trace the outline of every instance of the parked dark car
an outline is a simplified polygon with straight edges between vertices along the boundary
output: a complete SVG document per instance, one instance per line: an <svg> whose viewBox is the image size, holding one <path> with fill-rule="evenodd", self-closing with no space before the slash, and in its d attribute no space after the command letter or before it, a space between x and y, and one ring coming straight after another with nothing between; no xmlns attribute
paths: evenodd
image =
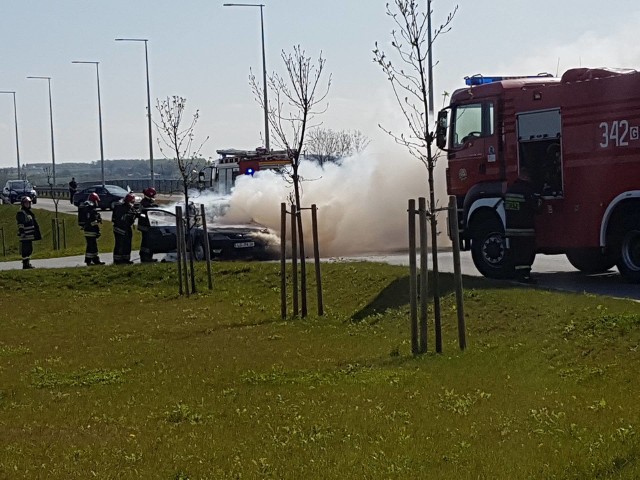
<svg viewBox="0 0 640 480"><path fill-rule="evenodd" d="M75 206L79 206L88 199L89 195L94 192L98 194L100 198L100 201L97 207L103 210L113 209L114 205L124 198L128 193L130 192L119 186L115 185L92 185L94 186L87 187L74 194L73 203ZM136 195L136 203L140 202L140 197Z"/></svg>
<svg viewBox="0 0 640 480"><path fill-rule="evenodd" d="M211 259L227 260L234 259L245 259L266 260L278 258L279 250L279 241L276 235L265 227L252 225L225 225L215 224L207 226ZM149 235L152 252L155 254L175 252L177 248L176 235L175 214L166 210L154 209L143 214L148 215L151 224ZM202 226L192 228L194 245L194 259L199 260L205 260L205 244Z"/></svg>
<svg viewBox="0 0 640 480"><path fill-rule="evenodd" d="M28 196L31 198L33 204L37 204L37 192L28 180L8 180L5 185L2 191L2 203L19 203L23 197Z"/></svg>

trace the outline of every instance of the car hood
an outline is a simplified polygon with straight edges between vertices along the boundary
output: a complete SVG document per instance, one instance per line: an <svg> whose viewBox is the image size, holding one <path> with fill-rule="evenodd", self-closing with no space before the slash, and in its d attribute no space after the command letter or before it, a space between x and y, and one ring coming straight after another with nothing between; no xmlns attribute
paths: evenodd
<svg viewBox="0 0 640 480"><path fill-rule="evenodd" d="M253 225L230 225L214 224L212 225L207 225L207 231L212 232L216 232L234 234L240 235L243 234L248 234L269 233L269 229L265 227L261 226Z"/></svg>

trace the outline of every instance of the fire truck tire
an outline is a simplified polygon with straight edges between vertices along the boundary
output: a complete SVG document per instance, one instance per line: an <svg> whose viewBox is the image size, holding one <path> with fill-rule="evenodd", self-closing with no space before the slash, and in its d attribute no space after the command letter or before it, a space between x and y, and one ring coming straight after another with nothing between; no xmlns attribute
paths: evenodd
<svg viewBox="0 0 640 480"><path fill-rule="evenodd" d="M485 277L497 279L512 278L514 275L514 270L509 258L508 251L505 244L504 230L498 220L484 222L474 230L471 240L471 247L472 257L474 264L480 273Z"/></svg>
<svg viewBox="0 0 640 480"><path fill-rule="evenodd" d="M597 248L586 248L584 249L578 249L567 251L566 254L567 258L571 265L581 272L587 274L593 274L606 272L615 266L616 262L610 255L605 255Z"/></svg>
<svg viewBox="0 0 640 480"><path fill-rule="evenodd" d="M634 229L627 231L622 238L620 245L620 256L617 265L618 269L623 277L629 282L634 283L640 283L640 225Z"/></svg>

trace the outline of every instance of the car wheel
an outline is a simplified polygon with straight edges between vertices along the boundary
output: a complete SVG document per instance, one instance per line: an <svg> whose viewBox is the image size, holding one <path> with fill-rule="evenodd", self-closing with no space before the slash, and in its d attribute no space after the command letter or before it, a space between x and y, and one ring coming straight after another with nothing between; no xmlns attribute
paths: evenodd
<svg viewBox="0 0 640 480"><path fill-rule="evenodd" d="M204 245L204 243L202 239L199 238L195 240L194 241L193 249L194 253L194 259L197 261L202 261L206 260L206 255Z"/></svg>

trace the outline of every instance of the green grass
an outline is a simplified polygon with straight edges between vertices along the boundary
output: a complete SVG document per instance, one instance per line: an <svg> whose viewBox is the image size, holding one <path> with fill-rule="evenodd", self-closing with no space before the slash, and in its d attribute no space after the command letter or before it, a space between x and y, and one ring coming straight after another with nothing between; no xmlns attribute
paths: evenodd
<svg viewBox="0 0 640 480"><path fill-rule="evenodd" d="M77 224L77 215L58 213L58 218L64 221L64 231L61 222L60 231L60 244L64 247L66 237L66 247L59 250L53 250L53 232L52 219L56 218L54 212L41 209L33 208L43 237L41 241L34 242L34 252L31 259L36 259L80 255L85 253L85 242L83 232ZM0 205L0 224L4 237L4 256L1 242L0 245L0 261L12 261L20 259L19 248L19 242L17 234L16 214L21 207L17 205ZM101 236L98 241L99 252L108 252L113 251L114 239L111 221L105 221L101 227ZM140 242L140 234L134 227L133 249L138 249ZM3 236L0 232L0 243Z"/></svg>
<svg viewBox="0 0 640 480"><path fill-rule="evenodd" d="M326 316L317 317L314 295L309 295L309 318L280 320L278 264L215 263L214 292L205 288L204 265L197 265L200 294L178 297L174 265L162 264L96 268L0 272L0 478L147 478L152 479L297 478L589 479L640 478L639 395L640 306L634 302L594 296L549 292L465 277L465 301L469 349L461 353L457 346L455 301L449 276L443 276L444 355L434 355L431 331L428 354L414 359L410 354L407 268L384 265L356 263L322 265ZM310 274L310 292L316 291Z"/></svg>

